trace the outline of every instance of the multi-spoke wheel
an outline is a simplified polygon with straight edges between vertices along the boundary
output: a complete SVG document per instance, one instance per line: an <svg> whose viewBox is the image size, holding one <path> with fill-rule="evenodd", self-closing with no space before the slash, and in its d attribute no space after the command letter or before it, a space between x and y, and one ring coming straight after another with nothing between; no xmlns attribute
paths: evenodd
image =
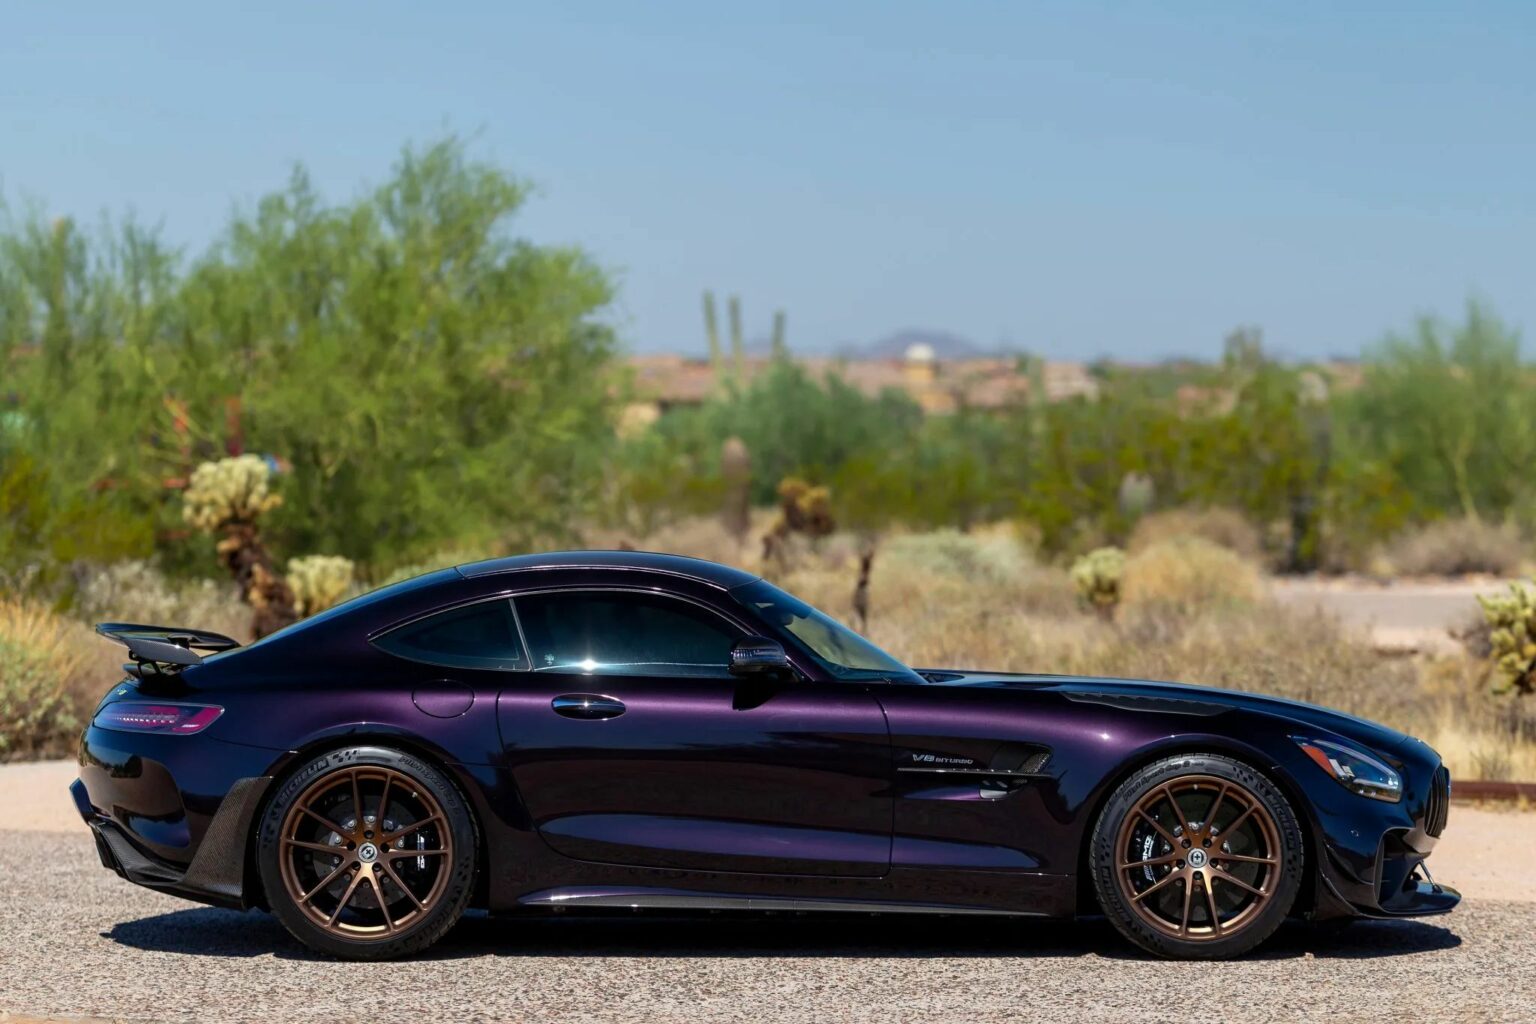
<svg viewBox="0 0 1536 1024"><path fill-rule="evenodd" d="M293 774L269 806L260 831L260 866L269 905L295 936L320 951L356 958L384 958L424 948L448 930L461 914L473 882L475 839L472 817L456 789L437 769L399 752L382 748L356 748L328 753Z"/></svg>
<svg viewBox="0 0 1536 1024"><path fill-rule="evenodd" d="M1113 793L1095 829L1091 851L1094 882L1102 907L1121 933L1148 950L1164 955L1210 958L1238 955L1267 938L1288 913L1299 885L1303 847L1295 815L1270 781L1240 762L1214 755L1187 755L1166 759L1139 772Z"/></svg>

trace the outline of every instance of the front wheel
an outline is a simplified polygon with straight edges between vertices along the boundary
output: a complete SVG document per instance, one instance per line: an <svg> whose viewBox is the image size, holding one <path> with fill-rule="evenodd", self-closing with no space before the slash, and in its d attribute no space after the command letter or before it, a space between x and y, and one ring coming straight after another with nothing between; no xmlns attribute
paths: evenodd
<svg viewBox="0 0 1536 1024"><path fill-rule="evenodd" d="M1121 934L1144 949L1164 957L1218 959L1244 954L1269 937L1289 913L1301 882L1304 848L1298 820L1281 793L1269 780L1244 763L1220 755L1198 754L1168 757L1141 770L1115 790L1099 818L1091 841L1090 864L1100 906Z"/></svg>
<svg viewBox="0 0 1536 1024"><path fill-rule="evenodd" d="M441 938L460 917L473 889L477 840L474 819L458 790L440 770L398 750L381 747L355 747L326 753L304 765L285 781L263 815L256 845L259 867L270 909L296 938L317 951L350 959L385 959L418 952Z"/></svg>

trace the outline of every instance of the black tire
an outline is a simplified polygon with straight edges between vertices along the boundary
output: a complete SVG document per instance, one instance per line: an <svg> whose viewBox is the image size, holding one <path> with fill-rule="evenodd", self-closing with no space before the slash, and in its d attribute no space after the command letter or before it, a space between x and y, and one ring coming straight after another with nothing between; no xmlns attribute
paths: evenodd
<svg viewBox="0 0 1536 1024"><path fill-rule="evenodd" d="M1304 868L1304 842L1297 818L1277 786L1249 765L1222 755L1205 753L1170 756L1139 770L1113 792L1098 819L1090 842L1089 865L1101 909L1119 932L1136 945L1159 956L1184 959L1222 959L1242 955L1269 938L1291 912Z"/></svg>
<svg viewBox="0 0 1536 1024"><path fill-rule="evenodd" d="M386 960L420 952L439 940L460 919L474 888L478 845L478 828L465 798L442 770L412 755L382 746L359 746L330 751L303 764L283 781L260 818L256 840L256 858L268 906L293 936L313 950L336 957L357 960ZM403 832L392 843L385 840L396 828ZM317 874L337 879L328 887ZM332 913L333 923L320 920Z"/></svg>

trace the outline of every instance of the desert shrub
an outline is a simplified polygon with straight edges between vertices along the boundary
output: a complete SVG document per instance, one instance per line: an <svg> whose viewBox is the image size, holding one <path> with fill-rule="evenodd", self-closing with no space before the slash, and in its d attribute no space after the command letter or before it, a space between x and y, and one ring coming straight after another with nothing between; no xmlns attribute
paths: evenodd
<svg viewBox="0 0 1536 1024"><path fill-rule="evenodd" d="M290 559L287 565L287 582L294 592L296 612L302 617L312 616L333 607L345 599L353 588L355 579L355 566L351 560L341 556L309 555Z"/></svg>
<svg viewBox="0 0 1536 1024"><path fill-rule="evenodd" d="M1152 606L1187 614L1203 608L1253 604L1262 594L1262 581L1255 566L1232 551L1199 537L1187 537L1153 545L1133 556L1125 562L1121 591L1124 604Z"/></svg>
<svg viewBox="0 0 1536 1024"><path fill-rule="evenodd" d="M128 561L82 570L72 609L74 617L88 624L104 621L121 621L212 630L245 642L252 638L252 611L240 601L238 587L231 583L208 580L185 582L170 580L151 563L143 561Z"/></svg>
<svg viewBox="0 0 1536 1024"><path fill-rule="evenodd" d="M393 567L386 572L370 574L357 587L359 592L379 588L442 569L504 556L512 553L500 545L490 544L482 547L469 547L447 546L436 550L418 561ZM532 544L521 551L534 552L567 548L571 545L546 545ZM606 545L591 543L590 547L602 547Z"/></svg>
<svg viewBox="0 0 1536 1024"><path fill-rule="evenodd" d="M101 656L105 641L96 640L85 626L53 613L39 604L0 598L0 760L62 752L68 748L84 716L97 698L120 673L114 670L115 661L107 661Z"/></svg>
<svg viewBox="0 0 1536 1024"><path fill-rule="evenodd" d="M48 655L6 638L0 638L0 758L29 755L45 747L78 725L64 689L64 677Z"/></svg>
<svg viewBox="0 0 1536 1024"><path fill-rule="evenodd" d="M936 604L974 611L978 597L990 604L983 616L988 621L1000 611L1066 618L1077 613L1077 590L1069 574L1058 567L1034 565L1008 531L976 536L943 531L938 534L918 534L892 537L881 546L873 565L870 622L881 622L925 608L930 617ZM838 564L845 577L844 587L852 587L855 561L851 550ZM846 601L846 592L836 597Z"/></svg>
<svg viewBox="0 0 1536 1024"><path fill-rule="evenodd" d="M632 548L701 558L757 571L757 553L759 546L751 536L744 542L739 540L720 516L706 513L672 519L642 537L623 529L586 529L579 538L579 546L597 550ZM770 525L774 514L762 509L752 509L748 534L760 533ZM569 546L558 540L551 540L528 550L556 550Z"/></svg>
<svg viewBox="0 0 1536 1024"><path fill-rule="evenodd" d="M1071 670L1137 678L1170 679L1275 695L1315 703L1391 723L1408 724L1416 718L1416 668L1405 659L1385 659L1375 652L1364 637L1350 631L1329 615L1262 602L1207 609L1199 615L1182 614L1164 605L1128 605L1123 609L1118 638L1095 646Z"/></svg>
<svg viewBox="0 0 1536 1024"><path fill-rule="evenodd" d="M899 564L919 571L956 575L967 579L1003 582L1022 576L1033 568L1029 554L1014 537L996 532L981 535L949 529L943 529L928 533L899 535L889 538L880 547L880 560L884 565Z"/></svg>
<svg viewBox="0 0 1536 1024"><path fill-rule="evenodd" d="M1385 558L1390 568L1399 574L1414 576L1450 576L1478 573L1509 575L1519 572L1529 556L1528 547L1513 524L1492 524L1469 518L1457 518L1438 521L1398 536L1386 549Z"/></svg>
<svg viewBox="0 0 1536 1024"><path fill-rule="evenodd" d="M1202 538L1252 561L1262 557L1261 533L1238 511L1222 507L1206 508L1181 507L1151 513L1141 518L1133 529L1127 544L1127 550L1133 555L1163 542L1189 537Z"/></svg>
<svg viewBox="0 0 1536 1024"><path fill-rule="evenodd" d="M1192 608L1127 601L1113 621L1077 613L1070 575L1059 568L1037 567L1019 579L1000 581L920 568L901 559L877 560L870 584L868 637L903 661L921 667L1076 674L1175 680L1264 693L1322 704L1417 734L1443 755L1455 774L1469 779L1491 771L1520 779L1536 778L1536 714L1529 701L1490 694L1483 665L1468 657L1411 659L1380 656L1367 638L1324 613L1271 603L1259 597L1239 602L1208 601ZM806 558L777 582L840 620L851 623L854 573L850 563ZM1044 602L1020 594L1045 586L1056 596ZM1223 551L1230 564L1248 565Z"/></svg>

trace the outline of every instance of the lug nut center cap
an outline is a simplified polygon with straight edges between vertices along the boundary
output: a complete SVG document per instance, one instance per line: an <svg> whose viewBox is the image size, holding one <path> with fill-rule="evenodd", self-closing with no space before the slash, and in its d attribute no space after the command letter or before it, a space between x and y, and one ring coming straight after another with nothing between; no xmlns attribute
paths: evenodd
<svg viewBox="0 0 1536 1024"><path fill-rule="evenodd" d="M1189 865L1193 868L1203 868L1207 865L1208 859L1206 851L1200 848L1195 848L1188 851L1187 858Z"/></svg>
<svg viewBox="0 0 1536 1024"><path fill-rule="evenodd" d="M372 843L364 843L358 850L357 855L360 862L367 863L372 863L377 859L378 853L376 846Z"/></svg>

